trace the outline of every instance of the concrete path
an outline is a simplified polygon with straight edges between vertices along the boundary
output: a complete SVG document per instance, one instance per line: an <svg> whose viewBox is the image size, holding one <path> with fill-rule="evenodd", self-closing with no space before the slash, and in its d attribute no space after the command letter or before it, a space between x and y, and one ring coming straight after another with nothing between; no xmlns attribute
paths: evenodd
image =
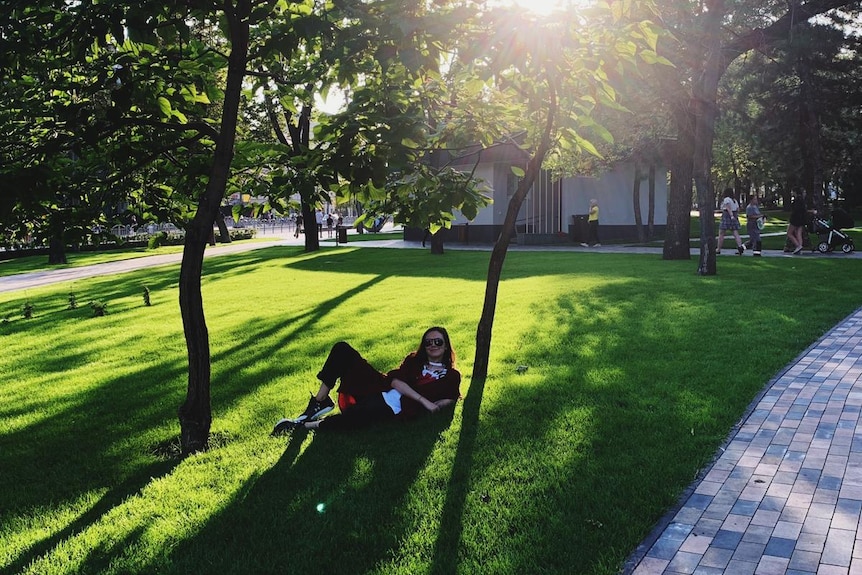
<svg viewBox="0 0 862 575"><path fill-rule="evenodd" d="M751 406L714 461L627 561L622 572L628 575L726 574L731 575L862 575L862 536L859 529L862 510L862 307L799 356L770 382ZM94 265L0 277L0 293L43 285L181 262L182 253ZM593 249L570 245L550 246L524 246L512 244L511 251L572 251L661 255L662 249L609 245ZM247 242L206 249L207 258L278 245L302 245L304 241L288 236L261 242ZM348 242L347 247L371 247L401 249L423 249L420 243L386 237L377 241ZM775 250L765 250L764 257L819 257L860 258L860 254L806 254L794 256ZM445 250L490 249L490 245L446 245ZM719 257L739 257L727 250Z"/></svg>
<svg viewBox="0 0 862 575"><path fill-rule="evenodd" d="M22 290L52 284L73 281L89 277L108 275L128 272L146 268L175 264L179 264L182 260L182 252L148 256L84 266L41 270L37 272L32 272L0 277L0 293ZM275 237L270 241L243 242L206 247L205 257L209 257L233 254L278 245L283 245L294 239Z"/></svg>

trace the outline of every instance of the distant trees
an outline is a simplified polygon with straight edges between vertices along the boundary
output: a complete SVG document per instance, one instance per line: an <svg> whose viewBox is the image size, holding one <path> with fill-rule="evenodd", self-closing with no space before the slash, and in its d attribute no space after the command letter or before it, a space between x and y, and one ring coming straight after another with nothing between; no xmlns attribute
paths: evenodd
<svg viewBox="0 0 862 575"><path fill-rule="evenodd" d="M719 135L716 142L716 175L746 193L753 188L765 188L769 193L768 200L782 199L785 206L789 206L790 194L796 190L807 190L815 206L824 206L826 185L842 192L842 199L853 206L860 199L854 193L853 160L862 125L859 112L861 101L859 38L845 33L835 25L805 23L801 25L784 41L776 43L771 49L752 53L740 59L727 71L722 88L722 114L718 123Z"/></svg>
<svg viewBox="0 0 862 575"><path fill-rule="evenodd" d="M660 71L665 87L676 129L677 145L670 168L672 172L667 229L664 247L664 259L689 259L688 236L693 182L700 214L700 256L697 272L702 275L714 275L716 270L714 225L713 220L714 192L711 182L712 158L718 107L719 82L730 64L743 54L756 49L764 49L787 38L796 27L815 16L846 5L855 4L844 0L810 0L806 2L756 2L732 3L725 0L707 0L699 3L683 0L666 5L663 13L665 24L672 33L673 39L662 45L661 53L674 63L675 68Z"/></svg>

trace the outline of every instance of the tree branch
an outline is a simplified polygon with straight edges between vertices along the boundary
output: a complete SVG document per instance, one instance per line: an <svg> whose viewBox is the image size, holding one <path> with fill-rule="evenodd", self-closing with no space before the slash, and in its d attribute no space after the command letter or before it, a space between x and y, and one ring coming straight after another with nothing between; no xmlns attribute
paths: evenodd
<svg viewBox="0 0 862 575"><path fill-rule="evenodd" d="M788 37L791 29L798 24L806 21L813 17L827 12L831 10L858 3L858 1L838 0L811 0L802 4L792 7L782 16L767 27L758 28L739 36L734 40L726 44L723 49L726 62L730 62L745 52L773 44Z"/></svg>

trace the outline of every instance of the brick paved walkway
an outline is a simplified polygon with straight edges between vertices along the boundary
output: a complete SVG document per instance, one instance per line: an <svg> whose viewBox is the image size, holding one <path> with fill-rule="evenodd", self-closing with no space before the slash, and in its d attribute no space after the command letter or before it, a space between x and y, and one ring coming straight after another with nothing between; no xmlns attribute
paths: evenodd
<svg viewBox="0 0 862 575"><path fill-rule="evenodd" d="M772 380L755 402L706 474L683 497L682 506L669 515L635 553L623 572L635 575L717 574L862 575L862 535L859 530L862 499L862 318L862 308L840 323Z"/></svg>

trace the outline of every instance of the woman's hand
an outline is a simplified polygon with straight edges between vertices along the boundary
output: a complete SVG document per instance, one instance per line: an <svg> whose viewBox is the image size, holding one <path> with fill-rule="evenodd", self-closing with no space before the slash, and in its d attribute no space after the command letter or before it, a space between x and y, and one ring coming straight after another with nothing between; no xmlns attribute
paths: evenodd
<svg viewBox="0 0 862 575"><path fill-rule="evenodd" d="M437 402L433 402L425 398L420 396L422 405L431 413L434 413L440 410L441 406L439 406Z"/></svg>

